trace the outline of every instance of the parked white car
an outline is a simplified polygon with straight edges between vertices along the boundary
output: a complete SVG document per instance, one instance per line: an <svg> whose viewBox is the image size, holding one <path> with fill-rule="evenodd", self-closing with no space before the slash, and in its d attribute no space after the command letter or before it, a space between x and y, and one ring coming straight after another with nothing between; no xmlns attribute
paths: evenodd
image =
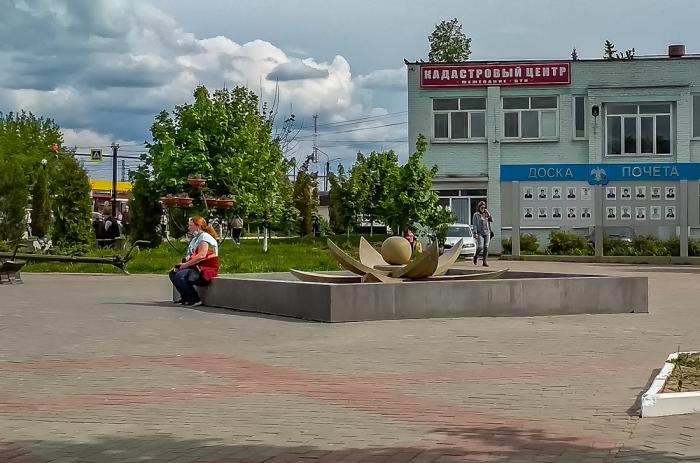
<svg viewBox="0 0 700 463"><path fill-rule="evenodd" d="M469 224L455 223L448 226L447 235L444 247L446 249L450 249L459 242L460 239L463 240L460 256L474 256L477 248L476 244L477 244L472 232L471 226Z"/></svg>

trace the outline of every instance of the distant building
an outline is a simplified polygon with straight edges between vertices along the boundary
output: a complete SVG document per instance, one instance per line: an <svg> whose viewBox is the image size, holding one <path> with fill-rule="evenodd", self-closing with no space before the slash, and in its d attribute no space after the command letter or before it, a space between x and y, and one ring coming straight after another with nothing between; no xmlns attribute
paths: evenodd
<svg viewBox="0 0 700 463"><path fill-rule="evenodd" d="M689 233L700 235L700 56L684 54L684 46L671 46L668 56L613 60L593 60L487 61L450 64L406 62L408 75L409 149L413 148L420 133L429 140L424 163L440 167L433 185L442 203L451 207L460 222L469 222L479 200L485 199L495 219L495 249L500 250L500 240L525 232L537 234L542 244L551 230L565 229L587 234L596 227L630 226L640 233L668 237L679 235L684 243ZM547 213L531 213L544 207Z"/></svg>
<svg viewBox="0 0 700 463"><path fill-rule="evenodd" d="M110 202L112 198L112 182L107 180L94 180L90 179L91 191L91 195L93 206L93 211L100 212L105 201ZM117 182L117 201L119 209L121 209L122 205L127 203L130 197L130 193L133 187L130 182Z"/></svg>

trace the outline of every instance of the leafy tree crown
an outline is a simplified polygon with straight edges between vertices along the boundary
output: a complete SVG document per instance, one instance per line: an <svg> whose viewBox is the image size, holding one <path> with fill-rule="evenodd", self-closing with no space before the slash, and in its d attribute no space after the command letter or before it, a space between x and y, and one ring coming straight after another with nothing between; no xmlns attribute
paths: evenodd
<svg viewBox="0 0 700 463"><path fill-rule="evenodd" d="M430 62L448 62L446 63L460 62L468 60L471 53L470 49L471 39L467 37L462 30L462 26L456 18L448 21L443 20L435 29L429 37L430 50L428 57Z"/></svg>

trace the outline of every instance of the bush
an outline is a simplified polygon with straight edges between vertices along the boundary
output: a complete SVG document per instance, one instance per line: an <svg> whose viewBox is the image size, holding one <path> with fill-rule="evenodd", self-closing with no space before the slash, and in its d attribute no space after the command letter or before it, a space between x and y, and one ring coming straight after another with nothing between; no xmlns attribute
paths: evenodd
<svg viewBox="0 0 700 463"><path fill-rule="evenodd" d="M158 247L162 240L162 236L160 228L160 224L162 212L162 207L159 201L160 196L159 192L150 178L146 169L143 167L137 170L133 175L133 185L132 197L129 202L131 215L131 229L130 231L132 240L145 240L150 242L150 246L154 247Z"/></svg>
<svg viewBox="0 0 700 463"><path fill-rule="evenodd" d="M520 247L522 253L534 254L538 252L539 246L537 237L533 234L526 233L520 235Z"/></svg>
<svg viewBox="0 0 700 463"><path fill-rule="evenodd" d="M32 197L31 228L32 235L41 238L48 236L51 224L51 208L48 187L48 180L45 165L40 164L33 174L35 178L31 193Z"/></svg>
<svg viewBox="0 0 700 463"><path fill-rule="evenodd" d="M9 157L0 157L0 239L12 242L19 240L22 236L25 226L25 209L28 203L28 179L18 158Z"/></svg>
<svg viewBox="0 0 700 463"><path fill-rule="evenodd" d="M630 242L623 241L619 239L604 239L604 255L609 256L627 256L632 255L633 250L632 245Z"/></svg>
<svg viewBox="0 0 700 463"><path fill-rule="evenodd" d="M588 244L585 237L582 236L575 233L563 231L552 231L549 236L550 243L547 249L550 254L561 255L592 255L593 251Z"/></svg>
<svg viewBox="0 0 700 463"><path fill-rule="evenodd" d="M72 155L61 155L52 174L51 189L55 192L54 203L54 229L52 235L52 239L56 247L65 249L69 254L81 254L86 252L96 240L92 223L92 208L90 196L91 187L85 170Z"/></svg>
<svg viewBox="0 0 700 463"><path fill-rule="evenodd" d="M533 254L537 254L539 249L539 244L536 236L532 234L526 233L520 235L520 250L521 254L529 255ZM512 254L512 238L502 240L502 248L504 254Z"/></svg>
<svg viewBox="0 0 700 463"><path fill-rule="evenodd" d="M653 236L636 236L632 242L633 255L642 256L666 256L670 254L662 240Z"/></svg>
<svg viewBox="0 0 700 463"><path fill-rule="evenodd" d="M700 239L689 239L688 250L689 257L690 256L700 256Z"/></svg>

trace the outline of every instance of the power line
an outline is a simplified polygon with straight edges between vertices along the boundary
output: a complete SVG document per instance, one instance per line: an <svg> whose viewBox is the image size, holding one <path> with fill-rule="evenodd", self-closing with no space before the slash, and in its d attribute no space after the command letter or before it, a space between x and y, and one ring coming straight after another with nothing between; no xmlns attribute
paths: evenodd
<svg viewBox="0 0 700 463"><path fill-rule="evenodd" d="M394 126L407 124L409 121L404 121L400 122L367 127L363 127L345 130L319 133L318 136L322 136L326 135L346 133L379 128ZM299 137L298 140L308 140L308 135L303 137Z"/></svg>
<svg viewBox="0 0 700 463"><path fill-rule="evenodd" d="M332 127L346 125L353 125L372 120L374 120L408 113L408 111L399 111L401 112L388 113L383 115L369 116L353 119L349 119L345 121L341 121L322 124L318 125L318 128L327 127Z"/></svg>

